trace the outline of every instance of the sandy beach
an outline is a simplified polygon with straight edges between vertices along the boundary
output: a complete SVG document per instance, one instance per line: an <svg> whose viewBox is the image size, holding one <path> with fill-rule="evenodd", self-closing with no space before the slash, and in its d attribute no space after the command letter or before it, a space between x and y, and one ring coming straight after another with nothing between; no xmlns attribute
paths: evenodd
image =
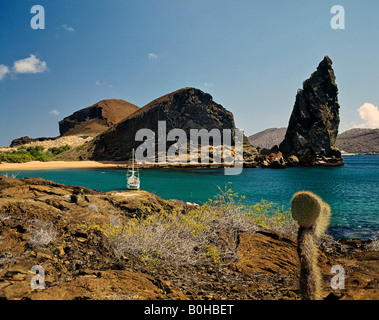
<svg viewBox="0 0 379 320"><path fill-rule="evenodd" d="M19 163L0 163L0 171L10 171L33 170L37 170L60 169L81 168L85 169L86 168L116 168L120 166L125 166L126 162L113 162L81 161L53 161L47 162L31 161L33 162Z"/></svg>

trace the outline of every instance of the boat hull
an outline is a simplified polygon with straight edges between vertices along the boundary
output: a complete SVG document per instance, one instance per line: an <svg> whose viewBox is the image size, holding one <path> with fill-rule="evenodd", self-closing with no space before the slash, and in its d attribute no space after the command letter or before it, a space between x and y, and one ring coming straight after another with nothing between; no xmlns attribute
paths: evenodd
<svg viewBox="0 0 379 320"><path fill-rule="evenodd" d="M127 189L130 190L139 190L140 188L140 184L127 184Z"/></svg>

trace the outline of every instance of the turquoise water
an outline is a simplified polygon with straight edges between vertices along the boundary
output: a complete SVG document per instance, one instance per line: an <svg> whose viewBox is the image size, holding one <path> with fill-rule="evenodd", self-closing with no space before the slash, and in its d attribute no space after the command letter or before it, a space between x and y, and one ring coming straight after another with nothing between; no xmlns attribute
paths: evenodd
<svg viewBox="0 0 379 320"><path fill-rule="evenodd" d="M263 169L258 168L244 169L241 175L233 176L225 176L223 169L148 169L140 171L141 183L141 189L154 193L165 199L178 199L191 202L202 203L216 195L219 191L217 186L223 187L229 182L233 183L230 186L234 191L246 196L245 202L253 204L259 202L264 199L289 208L292 195L299 190L309 190L321 196L332 207L332 219L329 233L339 238L370 238L379 236L379 155L371 156L345 156L345 167L288 168L283 170ZM118 169L65 169L60 170L21 171L17 177L40 177L64 184L78 185L102 191L119 190L125 189L125 171Z"/></svg>

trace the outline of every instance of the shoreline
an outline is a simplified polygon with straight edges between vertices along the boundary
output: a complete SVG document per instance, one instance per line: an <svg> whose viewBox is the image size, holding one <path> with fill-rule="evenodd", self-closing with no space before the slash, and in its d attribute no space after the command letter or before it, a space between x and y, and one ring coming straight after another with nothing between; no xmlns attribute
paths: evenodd
<svg viewBox="0 0 379 320"><path fill-rule="evenodd" d="M19 163L0 162L0 171L13 171L36 170L65 169L74 169L119 168L125 169L128 165L130 161L95 161L91 160L81 161L65 161L50 161L44 162L38 161L34 161ZM231 166L224 164L203 164L199 163L193 164L189 163L184 165L182 164L174 164L166 163L164 164L138 164L139 169L159 168L182 169L187 168L194 169L198 168L207 169L220 169ZM243 168L251 168L259 167L257 163L248 164L244 163ZM369 155L379 155L379 154L357 154L349 153L342 156Z"/></svg>
<svg viewBox="0 0 379 320"><path fill-rule="evenodd" d="M15 171L38 170L65 169L100 169L105 168L126 169L129 164L129 161L49 161L45 162L35 161L29 161L31 162L17 163L0 163L0 171ZM173 169L188 169L186 168L195 169L222 169L226 167L226 165L220 164L197 164L175 165L166 163L164 164L138 164L138 169L157 169L155 168L166 169L168 168Z"/></svg>
<svg viewBox="0 0 379 320"><path fill-rule="evenodd" d="M81 161L65 161L50 161L44 162L38 161L34 161L19 163L14 163L0 162L0 171L13 171L36 170L65 169L100 169L105 168L126 169L131 163L131 161L95 161L91 160ZM137 164L139 169L215 169L223 169L229 167L233 167L233 165L227 164L213 164L189 163L185 164L159 163L148 163L146 164ZM257 164L247 164L243 163L243 168L257 167Z"/></svg>
<svg viewBox="0 0 379 320"><path fill-rule="evenodd" d="M342 153L342 156L350 156L361 155L365 156L370 155L379 155L379 153Z"/></svg>
<svg viewBox="0 0 379 320"><path fill-rule="evenodd" d="M101 162L95 161L52 161L46 162L34 161L29 162L21 163L0 163L0 171L13 171L36 170L63 169L76 169L99 168L117 168L123 165L126 165L126 162L117 162L105 161Z"/></svg>

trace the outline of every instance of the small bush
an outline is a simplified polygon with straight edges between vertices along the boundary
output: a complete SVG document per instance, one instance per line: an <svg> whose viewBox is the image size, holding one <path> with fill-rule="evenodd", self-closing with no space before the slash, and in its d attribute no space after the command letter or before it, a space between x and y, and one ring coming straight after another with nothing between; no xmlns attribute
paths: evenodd
<svg viewBox="0 0 379 320"><path fill-rule="evenodd" d="M55 156L59 154L70 150L71 148L71 146L67 145L59 147L53 147L48 149L48 151L52 153Z"/></svg>
<svg viewBox="0 0 379 320"><path fill-rule="evenodd" d="M259 203L246 207L246 215L250 217L254 223L264 228L278 232L284 234L291 235L295 235L297 231L297 227L296 222L292 219L291 210L285 210L284 207L285 206L279 207L274 203L263 200Z"/></svg>
<svg viewBox="0 0 379 320"><path fill-rule="evenodd" d="M244 197L241 197L227 186L220 190L220 194L203 205L189 210L183 214L174 210L170 212L163 210L157 212L148 206L142 206L138 208L140 213L132 218L112 217L110 223L100 224L93 223L89 225L85 224L81 227L100 230L108 240L117 256L131 255L143 262L149 264L158 264L167 263L177 265L213 264L217 265L228 264L238 259L237 252L238 235L243 232L253 233L261 227L289 234L297 230L291 218L290 212L272 203L266 201L253 205L247 205L243 204Z"/></svg>
<svg viewBox="0 0 379 320"><path fill-rule="evenodd" d="M283 232L291 230L292 225L289 212L270 203L263 201L259 204L251 206L242 205L244 197L240 197L226 186L215 199L209 200L206 204L190 210L183 214L175 211L169 212L162 210L156 213L149 207L139 207L141 214L125 221L121 219L112 219L111 223L83 225L84 228L91 228L101 231L109 241L112 248L117 256L132 255L144 262L152 264L167 263L179 265L189 265L209 263L218 265L231 263L237 259L237 247L238 235L242 232L255 232L259 227L274 228Z"/></svg>
<svg viewBox="0 0 379 320"><path fill-rule="evenodd" d="M370 243L366 247L368 251L379 251L379 239L377 238L373 239L372 239Z"/></svg>
<svg viewBox="0 0 379 320"><path fill-rule="evenodd" d="M32 155L35 156L33 155L38 155L40 153L44 151L44 147L42 146L30 146L32 147L27 147L26 150L28 152Z"/></svg>
<svg viewBox="0 0 379 320"><path fill-rule="evenodd" d="M56 239L57 233L53 227L51 222L46 222L36 219L28 221L31 223L31 224L28 229L30 237L29 242L32 248L39 248L45 246Z"/></svg>
<svg viewBox="0 0 379 320"><path fill-rule="evenodd" d="M32 155L25 151L13 151L11 152L4 152L0 153L0 161L14 163L20 163L24 162L33 161L34 159Z"/></svg>
<svg viewBox="0 0 379 320"><path fill-rule="evenodd" d="M220 264L221 262L221 258L219 253L219 249L211 245L207 245L205 246L206 252L206 256L210 258L215 264Z"/></svg>
<svg viewBox="0 0 379 320"><path fill-rule="evenodd" d="M35 160L38 161L45 162L50 161L52 157L47 154L42 154L40 155L35 157Z"/></svg>
<svg viewBox="0 0 379 320"><path fill-rule="evenodd" d="M32 161L39 161L46 162L52 160L56 156L61 153L62 153L71 149L70 145L66 145L58 148L57 147L51 148L48 151L44 152L44 147L40 146L28 147L22 146L17 149L17 151L10 151L0 152L0 162L19 163L27 162Z"/></svg>

